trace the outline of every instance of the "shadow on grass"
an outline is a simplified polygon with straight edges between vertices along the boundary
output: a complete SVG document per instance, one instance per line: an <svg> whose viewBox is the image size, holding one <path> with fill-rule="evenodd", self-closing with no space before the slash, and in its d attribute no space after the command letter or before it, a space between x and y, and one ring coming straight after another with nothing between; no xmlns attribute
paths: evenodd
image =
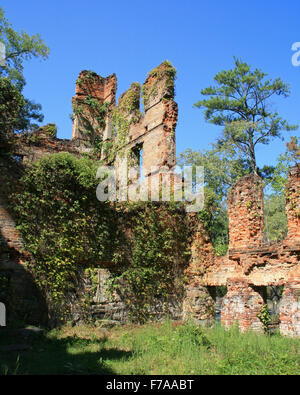
<svg viewBox="0 0 300 395"><path fill-rule="evenodd" d="M6 331L0 331L0 375L6 374L15 375L85 375L89 374L96 375L112 375L117 374L110 365L111 362L118 360L127 360L133 354L129 351L108 347L107 342L107 338L87 339L77 337L76 335L59 339L48 334L35 334L31 335L25 339L20 336L16 336L12 333L8 333L7 328ZM27 351L2 351L8 344L22 347L24 344L30 347Z"/></svg>

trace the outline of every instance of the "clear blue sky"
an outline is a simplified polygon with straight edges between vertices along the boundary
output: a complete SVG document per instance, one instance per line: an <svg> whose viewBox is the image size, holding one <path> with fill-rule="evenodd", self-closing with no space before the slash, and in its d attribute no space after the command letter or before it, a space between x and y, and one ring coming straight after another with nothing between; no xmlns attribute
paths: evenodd
<svg viewBox="0 0 300 395"><path fill-rule="evenodd" d="M58 138L71 138L71 99L75 91L75 80L82 69L94 70L103 77L116 72L118 80L118 96L127 89L134 80L143 83L148 72L166 59L172 62L178 73L176 84L176 100L179 106L179 118L176 135L177 154L186 149L207 149L221 132L220 128L205 122L202 112L192 106L200 99L200 90L211 84L215 73L233 67L233 55L268 73L270 78L279 77L291 85L292 94L289 98L274 102L274 108L291 123L300 124L300 67L294 67L291 62L293 42L300 42L300 0L254 0L246 2L239 0L149 0L117 0L113 1L91 0L46 0L2 0L1 4L8 19L16 30L24 30L30 34L39 33L50 48L49 60L44 61L32 60L24 66L27 83L24 94L42 105L45 118L43 123L54 122L58 127ZM259 165L274 163L279 153L285 149L285 143L279 140L257 150ZM299 135L299 130L285 135Z"/></svg>

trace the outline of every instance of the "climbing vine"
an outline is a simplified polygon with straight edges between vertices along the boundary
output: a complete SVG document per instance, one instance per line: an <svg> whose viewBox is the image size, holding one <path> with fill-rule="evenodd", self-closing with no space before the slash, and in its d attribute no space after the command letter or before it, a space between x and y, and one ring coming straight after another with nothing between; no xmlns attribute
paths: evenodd
<svg viewBox="0 0 300 395"><path fill-rule="evenodd" d="M94 271L92 276L106 261L111 263L112 278L109 287L112 293L117 293L126 306L132 321L142 322L157 317L158 313L169 312L176 295L179 304L184 288L184 271L189 261L191 243L197 222L201 219L205 227L209 225L212 218L211 203L213 198L207 200L204 208L196 217L187 215L183 203L169 202L101 203L96 198L97 179L96 174L98 163L87 157L78 158L68 153L59 153L45 156L37 162L27 167L21 179L19 192L11 194L12 209L17 220L17 225L24 239L26 249L32 255L28 262L28 267L47 302L50 320L66 320L70 314L76 298L80 298L83 314L87 316L92 299L93 287L87 295L82 282L88 268Z"/></svg>
<svg viewBox="0 0 300 395"><path fill-rule="evenodd" d="M287 188L286 195L286 201L288 204L288 208L290 213L296 218L300 218L300 212L298 200L300 200L292 193Z"/></svg>
<svg viewBox="0 0 300 395"><path fill-rule="evenodd" d="M103 144L101 132L105 127L105 119L108 112L109 104L108 102L101 104L98 99L94 98L90 96L86 96L82 102L78 103L73 103L73 113L71 116L72 121L77 117L79 124L79 129L81 134L87 137L93 148L94 154L100 154Z"/></svg>
<svg viewBox="0 0 300 395"><path fill-rule="evenodd" d="M145 108L147 106L149 101L150 97L156 96L158 93L158 86L160 81L164 78L166 79L165 83L166 91L165 96L174 96L174 80L176 79L176 75L177 71L176 70L169 61L164 61L161 65L149 72L147 81L142 88L142 94Z"/></svg>
<svg viewBox="0 0 300 395"><path fill-rule="evenodd" d="M271 316L268 309L268 305L266 304L264 304L258 313L257 316L262 323L263 325L264 332L266 332L268 331L268 327L271 321Z"/></svg>
<svg viewBox="0 0 300 395"><path fill-rule="evenodd" d="M111 289L118 293L125 303L131 319L137 322L144 322L149 319L155 318L159 311L167 312L170 307L170 302L176 294L179 300L183 292L182 273L188 262L190 254L189 244L190 244L191 229L184 210L172 203L155 204L151 203L140 203L138 208L135 204L130 209L134 210L133 231L131 243L132 260L128 268L116 270L111 281Z"/></svg>
<svg viewBox="0 0 300 395"><path fill-rule="evenodd" d="M50 306L50 315L55 316L60 315L64 309L68 313L69 303L67 293L76 292L79 285L79 267L99 262L104 256L108 259L113 259L113 251L118 249L115 245L117 229L115 225L116 217L111 207L98 201L95 194L96 186L95 176L98 163L86 158L79 159L68 153L61 153L46 156L28 169L22 179L22 191L12 195L12 208L16 215L18 228L21 232L27 249L31 253L32 259L29 263L29 268Z"/></svg>
<svg viewBox="0 0 300 395"><path fill-rule="evenodd" d="M128 142L127 140L131 125L140 121L142 115L139 109L139 104L140 92L141 88L139 83L133 83L128 91L125 92L120 98L117 106L112 111L112 124L113 130L115 135L113 140L104 142L103 148L103 152L107 157L108 162L112 162L115 158L117 152L121 150ZM120 152L120 157L124 153Z"/></svg>
<svg viewBox="0 0 300 395"><path fill-rule="evenodd" d="M93 149L93 154L96 156L100 154L103 146L102 133L106 125L106 119L109 109L109 102L101 102L98 98L94 97L93 86L99 77L94 71L84 71L76 81L77 86L84 92L83 98L74 100L72 106L73 112L70 116L74 122L75 117L78 121L78 127L81 134L87 138Z"/></svg>

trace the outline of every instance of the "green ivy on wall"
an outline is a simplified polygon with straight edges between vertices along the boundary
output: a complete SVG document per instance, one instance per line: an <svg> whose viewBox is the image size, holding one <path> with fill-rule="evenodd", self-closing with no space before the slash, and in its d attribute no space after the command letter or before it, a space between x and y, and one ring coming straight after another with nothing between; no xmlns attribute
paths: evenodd
<svg viewBox="0 0 300 395"><path fill-rule="evenodd" d="M27 249L32 255L33 259L30 263L29 267L34 276L36 282L42 290L51 307L54 316L65 308L67 314L68 306L66 294L71 291L75 292L78 285L79 266L96 264L104 258L113 260L113 254L117 237L116 215L110 206L99 202L96 198L96 192L97 181L95 177L98 163L86 158L79 159L68 153L61 153L46 156L28 168L22 179L22 191L12 195L12 208L16 215L18 228L23 236Z"/></svg>
<svg viewBox="0 0 300 395"><path fill-rule="evenodd" d="M142 95L145 108L148 104L150 98L156 96L158 92L158 84L164 77L165 79L166 94L173 97L174 95L174 82L176 78L176 70L169 61L164 61L162 64L148 73L148 76L154 78L154 81L149 84L145 83L142 88Z"/></svg>
<svg viewBox="0 0 300 395"><path fill-rule="evenodd" d="M49 307L50 319L67 320L76 294L82 299L82 280L85 269L100 269L104 263L110 262L110 270L112 274L110 285L111 294L117 292L126 306L132 321L144 322L155 316L158 308L167 312L170 301L174 299L174 295L180 300L184 290L184 270L188 264L191 252L190 248L197 222L201 220L205 229L210 226L213 216L213 196L207 194L204 209L194 216L187 215L183 203L169 202L104 203L97 200L96 195L98 162L86 157L78 158L70 153L59 153L46 156L27 167L22 177L20 191L11 195L12 208L17 219L17 224L25 242L25 246L32 257L27 266L44 295ZM93 302L91 295L86 295L82 303L82 307L87 317L88 305Z"/></svg>
<svg viewBox="0 0 300 395"><path fill-rule="evenodd" d="M132 261L128 267L115 270L111 283L111 289L118 293L125 303L131 319L136 322L144 322L156 316L157 310L168 312L168 303L177 296L179 301L183 294L183 271L188 263L190 255L190 245L192 230L190 222L182 206L174 203L156 203L150 202L144 203L140 202L128 208L134 215L133 220L131 246Z"/></svg>

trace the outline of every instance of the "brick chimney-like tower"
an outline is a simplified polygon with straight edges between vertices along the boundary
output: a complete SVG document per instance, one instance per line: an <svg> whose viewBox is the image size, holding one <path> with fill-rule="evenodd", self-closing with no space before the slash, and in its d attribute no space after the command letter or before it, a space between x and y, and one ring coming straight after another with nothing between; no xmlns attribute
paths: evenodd
<svg viewBox="0 0 300 395"><path fill-rule="evenodd" d="M260 177L254 174L249 174L240 179L233 187L227 198L229 219L229 249L238 249L248 247L259 247L263 240L264 219L263 208L263 194L262 181Z"/></svg>
<svg viewBox="0 0 300 395"><path fill-rule="evenodd" d="M87 132L89 128L93 128L93 132L101 136L105 135L106 131L110 126L110 112L115 104L115 98L117 86L117 79L115 73L105 78L100 76L94 72L84 70L80 73L76 83L76 91L75 95L72 99L73 117L72 139L90 140ZM99 123L95 116L93 116L93 108L95 104L99 104L101 106L106 103L108 107L103 116L103 122ZM94 103L90 104L92 100Z"/></svg>

